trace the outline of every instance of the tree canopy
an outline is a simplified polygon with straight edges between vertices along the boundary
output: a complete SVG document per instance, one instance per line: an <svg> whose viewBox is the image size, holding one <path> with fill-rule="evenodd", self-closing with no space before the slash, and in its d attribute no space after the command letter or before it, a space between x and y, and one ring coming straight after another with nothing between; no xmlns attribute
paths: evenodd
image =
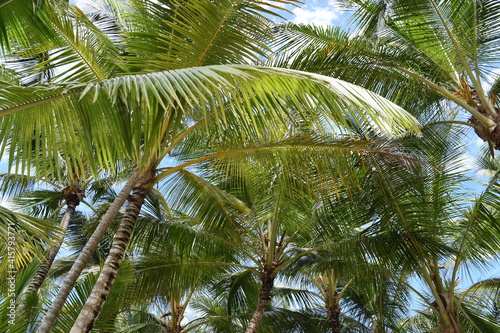
<svg viewBox="0 0 500 333"><path fill-rule="evenodd" d="M500 148L497 77L488 89L483 82L496 72L500 7L497 1L457 0L349 0L356 31L282 22L298 0L171 0L91 1L85 6L64 1L0 0L0 151L7 167L0 176L0 193L13 208L0 207L0 296L0 331L25 332L319 332L433 332L454 333L499 331L499 280L495 276L465 284L460 279L471 270L489 270L498 259L500 241L498 163L493 153ZM492 174L480 194L468 191L471 176L463 165L464 144L469 127L489 145L479 163Z"/></svg>

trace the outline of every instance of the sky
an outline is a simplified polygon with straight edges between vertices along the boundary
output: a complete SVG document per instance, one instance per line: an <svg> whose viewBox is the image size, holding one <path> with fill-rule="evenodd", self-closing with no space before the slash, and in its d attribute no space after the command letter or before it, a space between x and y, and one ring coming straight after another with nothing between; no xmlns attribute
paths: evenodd
<svg viewBox="0 0 500 333"><path fill-rule="evenodd" d="M294 23L311 24L326 26L327 25L345 25L346 14L335 0L307 0L302 8L296 8L292 10L294 17L291 19Z"/></svg>

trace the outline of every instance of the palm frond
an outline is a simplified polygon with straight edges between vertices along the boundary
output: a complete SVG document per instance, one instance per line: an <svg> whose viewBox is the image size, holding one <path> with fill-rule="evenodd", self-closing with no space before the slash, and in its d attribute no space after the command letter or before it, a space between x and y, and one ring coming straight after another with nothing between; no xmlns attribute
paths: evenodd
<svg viewBox="0 0 500 333"><path fill-rule="evenodd" d="M43 254L46 244L51 244L54 236L59 229L53 222L43 220L13 212L5 208L0 206L0 226L2 243L0 243L1 261L2 272L15 271L25 266L35 258L43 261Z"/></svg>
<svg viewBox="0 0 500 333"><path fill-rule="evenodd" d="M272 17L279 17L281 12L288 11L285 6L300 4L295 0L285 0L271 1L265 4L257 1L222 0L217 3L209 1L134 1L129 5L133 7L133 14L126 18L128 25L127 37L125 45L133 54L137 54L140 58L130 59L133 63L138 63L142 71L157 71L195 66L203 66L217 64L261 63L260 57L264 57L267 49L266 43L270 38ZM147 63L141 61L145 56L149 59ZM195 26L191 22L198 22Z"/></svg>

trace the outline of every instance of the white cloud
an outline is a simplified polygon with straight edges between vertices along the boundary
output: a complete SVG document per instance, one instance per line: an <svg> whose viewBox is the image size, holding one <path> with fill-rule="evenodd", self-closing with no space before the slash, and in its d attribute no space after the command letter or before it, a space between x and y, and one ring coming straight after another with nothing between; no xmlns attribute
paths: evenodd
<svg viewBox="0 0 500 333"><path fill-rule="evenodd" d="M295 15L293 22L295 23L312 24L325 26L326 25L332 25L334 20L338 19L338 11L334 6L325 8L321 7L313 7L310 9L300 8L296 8L292 11Z"/></svg>
<svg viewBox="0 0 500 333"><path fill-rule="evenodd" d="M480 177L485 178L489 181L495 174L494 170L482 169L476 172L476 176Z"/></svg>

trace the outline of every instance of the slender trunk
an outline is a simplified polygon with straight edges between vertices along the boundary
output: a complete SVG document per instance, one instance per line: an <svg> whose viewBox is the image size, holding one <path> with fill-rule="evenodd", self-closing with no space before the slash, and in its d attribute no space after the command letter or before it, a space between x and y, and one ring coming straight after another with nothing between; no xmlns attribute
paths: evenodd
<svg viewBox="0 0 500 333"><path fill-rule="evenodd" d="M262 286L260 291L258 305L247 328L246 333L255 333L263 316L266 307L268 303L272 298L272 294L271 291L274 285L275 274L273 272L275 267L265 267L261 275Z"/></svg>
<svg viewBox="0 0 500 333"><path fill-rule="evenodd" d="M49 251L45 257L45 261L41 264L36 274L27 288L27 293L35 293L40 287L42 283L45 279L50 268L59 250L62 245L64 236L65 236L69 221L76 208L76 204L72 203L68 203L66 211L61 222L60 226L62 230L58 236L60 239L57 243L52 245Z"/></svg>
<svg viewBox="0 0 500 333"><path fill-rule="evenodd" d="M450 324L446 327L443 323L442 325L442 329L443 333L462 333L461 325L460 325L458 317L458 313L449 311L447 311L447 315L450 320Z"/></svg>
<svg viewBox="0 0 500 333"><path fill-rule="evenodd" d="M457 311L451 309L451 304L452 300L450 299L450 295L447 291L439 294L441 300L445 308L443 314L435 301L431 305L439 317L441 328L442 333L462 333L461 325L460 325ZM444 317L448 318L448 321L444 321Z"/></svg>
<svg viewBox="0 0 500 333"><path fill-rule="evenodd" d="M37 272L28 286L18 311L20 314L26 310L28 299L35 295L45 279L64 241L64 240L70 220L81 200L83 193L81 189L77 188L76 190L70 191L69 190L65 191L66 210L60 223L60 231L57 235L58 241L50 247L49 252L46 254L45 259L41 264Z"/></svg>
<svg viewBox="0 0 500 333"><path fill-rule="evenodd" d="M182 327L179 325L174 326L176 327L167 327L166 330L167 333L181 333L182 331Z"/></svg>
<svg viewBox="0 0 500 333"><path fill-rule="evenodd" d="M450 326L443 327L442 329L443 333L459 333L462 331L457 331L454 327L450 325Z"/></svg>
<svg viewBox="0 0 500 333"><path fill-rule="evenodd" d="M86 303L81 311L72 328L70 333L75 333L90 332L100 313L117 275L122 260L131 235L145 199L151 189L150 184L153 177L152 174L144 177L139 178L128 200L129 202L113 241L110 251L99 277Z"/></svg>
<svg viewBox="0 0 500 333"><path fill-rule="evenodd" d="M449 287L454 288L451 286L445 286L444 282L440 274L439 267L436 260L432 261L434 262L428 261L430 275L429 276L434 287L436 300L431 305L438 317L440 322L441 329L443 333L460 333L462 332L458 317L457 311L453 309L453 300L449 291Z"/></svg>
<svg viewBox="0 0 500 333"><path fill-rule="evenodd" d="M180 324L183 318L184 308L182 305L176 305L175 301L172 306L172 312L166 313L162 316L162 318L170 316L172 317L167 326L166 331L168 333L181 333L183 328Z"/></svg>
<svg viewBox="0 0 500 333"><path fill-rule="evenodd" d="M338 292L334 291L332 299L331 300L328 296L325 301L328 319L332 332L333 333L340 333L341 331L341 327L340 318L341 308L339 303L339 299Z"/></svg>
<svg viewBox="0 0 500 333"><path fill-rule="evenodd" d="M37 332L38 333L49 333L52 329L63 306L73 286L88 262L90 258L97 248L99 244L116 215L125 202L136 181L136 177L134 175L126 184L110 206L93 234L88 241L65 278L58 293L52 303L51 307L45 316Z"/></svg>

